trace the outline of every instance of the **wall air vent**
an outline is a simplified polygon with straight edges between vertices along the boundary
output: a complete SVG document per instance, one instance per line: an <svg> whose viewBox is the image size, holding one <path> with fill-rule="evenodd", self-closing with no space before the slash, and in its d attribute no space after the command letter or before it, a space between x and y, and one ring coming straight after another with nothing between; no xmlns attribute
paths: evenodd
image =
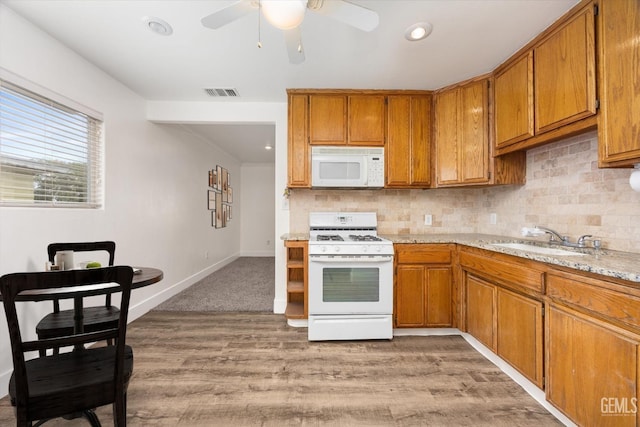
<svg viewBox="0 0 640 427"><path fill-rule="evenodd" d="M233 88L204 88L205 92L210 96L215 97L235 97L239 96L237 89Z"/></svg>

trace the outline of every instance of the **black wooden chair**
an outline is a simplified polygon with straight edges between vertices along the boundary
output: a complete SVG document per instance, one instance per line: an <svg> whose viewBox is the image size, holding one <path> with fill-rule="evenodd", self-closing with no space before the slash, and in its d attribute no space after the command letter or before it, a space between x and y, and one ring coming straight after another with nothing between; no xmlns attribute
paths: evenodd
<svg viewBox="0 0 640 427"><path fill-rule="evenodd" d="M36 426L49 419L82 412L95 427L101 425L91 409L109 404L113 405L114 426L126 426L126 403L127 389L133 367L133 353L131 348L125 344L127 320L133 274L133 268L126 266L81 270L22 273L8 274L0 277L0 287L9 329L14 369L9 384L10 403L15 407L17 426L31 426L33 421L39 420ZM26 335L21 330L16 309L16 298L21 299L19 293L29 291L28 298L23 295L22 299L39 300L36 295L46 293L48 288L63 288L79 285L109 283L111 288L118 284L121 297L118 323L115 328L35 341L22 341ZM25 353L74 345L74 351L26 360ZM116 345L84 348L84 344L113 338ZM106 292L103 287L99 292Z"/></svg>
<svg viewBox="0 0 640 427"><path fill-rule="evenodd" d="M53 304L53 312L45 316L36 326L36 333L40 339L54 338L69 335L74 331L74 310L60 310L59 301L54 299ZM89 332L97 330L104 329L109 326L114 327L117 323L119 315L119 310L111 304L111 296L106 294L104 306L99 306L87 308L83 310L85 332ZM111 241L99 241L97 242L53 243L48 245L47 251L49 261L53 263L57 252L60 251L70 250L76 252L83 252L106 251L109 256L108 266L114 265L115 249L115 242ZM58 351L57 348L52 349L55 355ZM40 356L45 356L42 352Z"/></svg>

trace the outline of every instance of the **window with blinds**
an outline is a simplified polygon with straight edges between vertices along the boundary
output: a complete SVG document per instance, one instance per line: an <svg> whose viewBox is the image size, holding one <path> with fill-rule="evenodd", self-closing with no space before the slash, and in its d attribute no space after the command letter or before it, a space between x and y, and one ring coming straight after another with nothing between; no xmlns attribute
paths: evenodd
<svg viewBox="0 0 640 427"><path fill-rule="evenodd" d="M0 206L74 207L95 208L102 206L103 170L102 121L87 114L3 80L0 80Z"/></svg>

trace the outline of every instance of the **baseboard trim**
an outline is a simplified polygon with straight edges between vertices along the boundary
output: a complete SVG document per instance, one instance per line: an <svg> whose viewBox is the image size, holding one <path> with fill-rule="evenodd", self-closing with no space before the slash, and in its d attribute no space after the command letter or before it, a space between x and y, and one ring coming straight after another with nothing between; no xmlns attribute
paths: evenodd
<svg viewBox="0 0 640 427"><path fill-rule="evenodd" d="M286 299L279 299L275 298L273 304L273 310L275 314L284 314L286 310L286 307L287 303ZM306 328L306 323L305 326Z"/></svg>
<svg viewBox="0 0 640 427"><path fill-rule="evenodd" d="M288 326L299 328L302 327L308 327L308 319L287 319L287 322Z"/></svg>
<svg viewBox="0 0 640 427"><path fill-rule="evenodd" d="M393 336L432 336L455 335L461 335L460 329L452 328L397 328L393 330Z"/></svg>
<svg viewBox="0 0 640 427"><path fill-rule="evenodd" d="M13 369L1 374L0 377L0 390L2 390L0 393L0 398L5 398L8 394L8 387L11 375L13 371Z"/></svg>

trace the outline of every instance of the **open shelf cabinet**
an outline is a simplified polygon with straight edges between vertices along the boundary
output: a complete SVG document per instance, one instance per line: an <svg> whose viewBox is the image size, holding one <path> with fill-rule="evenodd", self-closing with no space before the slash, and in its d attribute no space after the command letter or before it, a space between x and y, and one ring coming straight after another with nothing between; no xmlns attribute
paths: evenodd
<svg viewBox="0 0 640 427"><path fill-rule="evenodd" d="M307 293L308 283L307 258L308 252L308 241L285 241L286 252L287 256L287 306L285 312L286 319L307 319L308 313Z"/></svg>

